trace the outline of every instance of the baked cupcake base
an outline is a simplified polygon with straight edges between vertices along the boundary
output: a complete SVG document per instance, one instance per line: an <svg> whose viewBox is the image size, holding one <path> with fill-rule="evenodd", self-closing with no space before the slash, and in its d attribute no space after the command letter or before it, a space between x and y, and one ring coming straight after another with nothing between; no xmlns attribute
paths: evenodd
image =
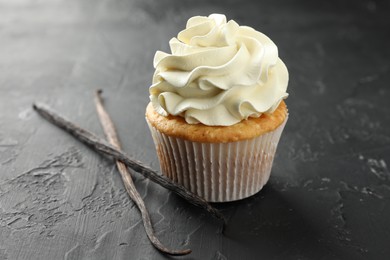
<svg viewBox="0 0 390 260"><path fill-rule="evenodd" d="M158 115L160 121L156 123L155 112L149 104L147 110L146 117L158 154L162 173L175 182L180 184L196 194L211 202L224 202L242 199L257 193L265 185L269 178L278 142L287 120L287 108L283 102L273 114L265 121L273 121L275 128L269 127L266 132L251 138L245 138L236 141L216 142L205 142L205 138L212 136L209 129L208 135L201 134L201 138L192 135L192 139L177 133L183 130L179 125L175 124L174 134L164 129L173 118L165 117ZM235 136L227 138L238 138ZM247 131L241 134L246 135Z"/></svg>

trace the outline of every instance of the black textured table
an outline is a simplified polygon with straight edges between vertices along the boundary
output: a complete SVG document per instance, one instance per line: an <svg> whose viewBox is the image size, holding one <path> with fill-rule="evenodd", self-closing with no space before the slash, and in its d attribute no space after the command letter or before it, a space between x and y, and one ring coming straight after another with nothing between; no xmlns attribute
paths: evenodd
<svg viewBox="0 0 390 260"><path fill-rule="evenodd" d="M150 211L157 234L163 243L174 248L192 248L192 254L178 259L390 259L390 253L390 81L390 1L313 1L307 0L287 1L203 1L99 0L19 1L0 1L0 259L168 259L152 247L145 234L138 210L128 197L113 161L97 154L64 132L48 123L33 111L31 106L34 101L45 102L85 128L103 136L93 102L93 90L103 88L105 103L117 126L124 151L156 169L160 167L144 116L153 69L152 62L155 50L168 50L168 40L180 31L190 16L223 13L240 24L251 26L265 33L278 45L280 55L289 69L290 77L288 105L290 116L278 149L270 181L259 194L241 201L216 205L229 220L225 233L221 235L221 225L202 210L191 206L182 199L134 173L135 182Z"/></svg>

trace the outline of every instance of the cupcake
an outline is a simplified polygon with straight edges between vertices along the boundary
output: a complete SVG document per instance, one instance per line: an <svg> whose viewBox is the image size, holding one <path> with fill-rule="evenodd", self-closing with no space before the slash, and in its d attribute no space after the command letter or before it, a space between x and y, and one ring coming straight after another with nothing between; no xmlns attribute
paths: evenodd
<svg viewBox="0 0 390 260"><path fill-rule="evenodd" d="M169 42L171 54L157 51L154 58L155 71L150 89L150 102L146 109L146 117L157 151L162 173L174 181L210 202L222 202L238 200L248 197L260 191L269 178L276 149L288 116L287 108L284 100L287 96L288 74L287 68L278 56L277 46L265 35L247 26L240 26L233 20L227 21L225 15L213 14L207 17L196 16L189 19L184 30Z"/></svg>

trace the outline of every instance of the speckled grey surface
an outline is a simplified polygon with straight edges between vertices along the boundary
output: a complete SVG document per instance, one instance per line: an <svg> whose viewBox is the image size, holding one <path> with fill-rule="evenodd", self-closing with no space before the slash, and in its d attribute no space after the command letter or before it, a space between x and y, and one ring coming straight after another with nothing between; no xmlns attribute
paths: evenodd
<svg viewBox="0 0 390 260"><path fill-rule="evenodd" d="M199 209L192 207L175 195L134 174L137 187L146 202L159 238L168 246L193 249L193 254L179 259L390 259L390 215L390 91L390 36L389 1L322 1L296 0L238 1L66 0L50 1L2 0L0 4L0 259L167 259L151 246L144 232L139 213L127 196L115 166L110 159L103 158L35 114L30 107L33 101L45 102L85 128L102 135L92 100L94 89L104 88L106 106L116 123L124 149L129 154L155 168L159 167L154 148L144 118L144 109L148 101L148 89L153 71L152 61L155 50L168 50L168 40L181 30L189 17L217 12L227 14L228 18L253 27L269 35L279 47L280 55L290 69L289 104L290 117L279 147L270 181L260 193L246 200L216 205L228 219L227 231L222 236L220 224Z"/></svg>

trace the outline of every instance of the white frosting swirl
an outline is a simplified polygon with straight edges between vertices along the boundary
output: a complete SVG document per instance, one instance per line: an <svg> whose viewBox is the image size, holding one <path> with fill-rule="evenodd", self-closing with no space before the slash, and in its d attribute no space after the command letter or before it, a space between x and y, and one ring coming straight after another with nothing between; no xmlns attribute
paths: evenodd
<svg viewBox="0 0 390 260"><path fill-rule="evenodd" d="M279 59L277 46L265 35L249 27L239 25L233 20L226 22L226 16L218 14L213 14L208 17L196 16L189 19L185 29L179 33L177 38L172 38L169 43L172 54L157 51L154 58L154 65L156 69L150 89L150 99L156 111L163 116L172 115L184 117L187 123L193 124L200 123L213 126L218 125L225 126L232 125L250 117L258 117L263 113L272 113L283 99L287 97L288 72L283 62Z"/></svg>

